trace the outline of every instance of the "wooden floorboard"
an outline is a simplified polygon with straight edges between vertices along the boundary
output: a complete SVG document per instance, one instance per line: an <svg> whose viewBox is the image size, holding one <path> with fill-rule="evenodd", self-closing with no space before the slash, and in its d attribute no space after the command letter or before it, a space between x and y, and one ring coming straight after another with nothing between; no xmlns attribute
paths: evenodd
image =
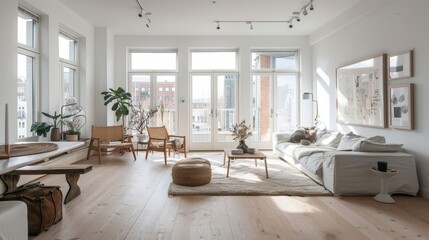
<svg viewBox="0 0 429 240"><path fill-rule="evenodd" d="M101 166L95 157L78 163L93 164L93 170L86 174L82 174L78 183L81 188L82 194L63 207L63 220L45 232L30 238L35 240L50 239L81 239L85 240L100 239L125 239L129 240L148 239L272 239L429 239L429 199L400 195L394 195L395 204L384 204L374 201L371 196L343 197L255 196L211 196L169 197L167 193L171 178L171 168L178 159L169 159L168 165L164 165L161 153L149 154L149 159L145 161L143 153L138 155L137 161L133 161L132 155L128 153L123 154L114 153L104 156ZM47 185L60 185L64 195L69 188L63 175L49 175L38 180ZM211 158L210 152L204 156ZM200 156L205 153L193 153Z"/></svg>

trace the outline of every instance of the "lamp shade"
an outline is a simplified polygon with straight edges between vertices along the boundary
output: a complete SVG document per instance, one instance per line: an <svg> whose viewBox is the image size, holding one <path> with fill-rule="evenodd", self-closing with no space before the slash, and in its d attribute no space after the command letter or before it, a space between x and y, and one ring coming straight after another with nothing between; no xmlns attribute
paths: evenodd
<svg viewBox="0 0 429 240"><path fill-rule="evenodd" d="M312 93L306 92L304 94L303 92L302 99L306 100L307 99L312 99Z"/></svg>

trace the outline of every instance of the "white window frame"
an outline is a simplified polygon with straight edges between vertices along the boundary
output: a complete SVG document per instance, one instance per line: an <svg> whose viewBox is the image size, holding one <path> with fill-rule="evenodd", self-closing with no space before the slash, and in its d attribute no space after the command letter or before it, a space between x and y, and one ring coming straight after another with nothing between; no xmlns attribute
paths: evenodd
<svg viewBox="0 0 429 240"><path fill-rule="evenodd" d="M18 13L26 16L31 18L35 21L34 30L34 48L27 45L17 42L17 54L21 54L33 58L33 67L32 100L33 102L32 107L32 111L27 114L32 114L32 123L39 121L40 119L38 112L40 111L40 48L39 44L40 32L40 25L39 16L24 8L18 5ZM25 126L27 126L27 132L25 138L21 138L17 131L17 136L20 141L25 141L30 139L35 135L30 133L31 124L29 123Z"/></svg>
<svg viewBox="0 0 429 240"><path fill-rule="evenodd" d="M75 44L74 55L75 53L75 61L71 61L67 59L62 58L59 56L60 71L61 81L61 97L63 104L65 104L64 91L64 68L68 68L74 71L73 88L73 97L75 97L78 101L79 97L79 84L80 86L79 79L79 43L78 38L61 29L60 30L58 36L62 35L67 38L74 40Z"/></svg>

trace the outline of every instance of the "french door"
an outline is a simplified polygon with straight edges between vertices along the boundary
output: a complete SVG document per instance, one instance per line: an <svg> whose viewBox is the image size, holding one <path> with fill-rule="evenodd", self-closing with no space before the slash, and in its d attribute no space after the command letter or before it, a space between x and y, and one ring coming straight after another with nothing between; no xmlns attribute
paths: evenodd
<svg viewBox="0 0 429 240"><path fill-rule="evenodd" d="M191 135L190 143L193 150L220 150L234 145L230 130L233 124L237 123L237 94L238 78L236 73L214 73L206 74L202 74L191 74L191 92L192 96L191 105Z"/></svg>
<svg viewBox="0 0 429 240"><path fill-rule="evenodd" d="M299 90L298 79L297 74L277 73L271 73L263 74L252 74L252 84L253 102L252 107L253 121L252 125L253 129L253 144L259 148L271 148L272 136L273 132L286 132L296 127L299 121L299 115L298 108L299 98L298 94Z"/></svg>

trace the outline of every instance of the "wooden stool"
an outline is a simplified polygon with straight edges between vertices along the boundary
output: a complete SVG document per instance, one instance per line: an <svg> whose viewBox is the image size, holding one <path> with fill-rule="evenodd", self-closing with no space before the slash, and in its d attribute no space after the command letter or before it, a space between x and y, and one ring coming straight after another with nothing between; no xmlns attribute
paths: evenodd
<svg viewBox="0 0 429 240"><path fill-rule="evenodd" d="M174 165L172 170L172 174L173 182L178 185L191 186L199 186L207 184L211 181L211 166L210 162L206 159L200 158L192 158L186 159L181 160Z"/></svg>

